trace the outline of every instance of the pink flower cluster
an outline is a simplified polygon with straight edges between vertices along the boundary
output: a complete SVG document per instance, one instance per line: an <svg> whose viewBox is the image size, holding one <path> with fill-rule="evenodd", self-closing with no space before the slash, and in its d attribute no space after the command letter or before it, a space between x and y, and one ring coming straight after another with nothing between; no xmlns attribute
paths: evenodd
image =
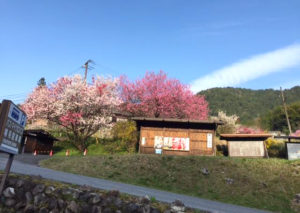
<svg viewBox="0 0 300 213"><path fill-rule="evenodd" d="M296 130L293 134L292 132L291 136L299 136L300 138L300 129Z"/></svg>
<svg viewBox="0 0 300 213"><path fill-rule="evenodd" d="M237 133L240 134L256 134L263 133L265 132L261 129L254 128L242 126L241 126L237 129Z"/></svg>
<svg viewBox="0 0 300 213"><path fill-rule="evenodd" d="M121 97L123 101L122 109L136 116L157 117L177 118L198 119L207 119L208 115L208 104L203 96L193 94L187 85L184 85L175 79L168 79L166 74L162 70L157 74L148 71L143 78L134 82L130 82L126 77L121 77L120 85L121 87Z"/></svg>
<svg viewBox="0 0 300 213"><path fill-rule="evenodd" d="M119 97L119 83L118 79L102 78L99 77L93 80L92 84L88 84L79 74L72 77L64 77L59 79L54 83L49 86L37 87L29 96L21 108L27 113L29 120L39 119L41 118L49 120L65 127L70 130L80 132L86 131L86 134L89 135L103 126L109 125L110 121L108 118L112 116L112 112L116 110L122 101Z"/></svg>
<svg viewBox="0 0 300 213"><path fill-rule="evenodd" d="M82 115L81 113L77 113L69 112L65 115L62 115L60 118L60 120L63 126L67 126L71 124L74 125L75 125L79 124L81 117L82 119Z"/></svg>

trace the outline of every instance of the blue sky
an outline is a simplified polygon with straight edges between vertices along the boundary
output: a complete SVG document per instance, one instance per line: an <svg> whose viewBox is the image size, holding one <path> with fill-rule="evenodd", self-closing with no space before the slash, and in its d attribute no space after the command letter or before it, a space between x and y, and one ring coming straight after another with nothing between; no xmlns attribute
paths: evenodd
<svg viewBox="0 0 300 213"><path fill-rule="evenodd" d="M179 1L175 0L127 1L121 0L101 1L25 0L0 0L0 60L1 68L0 99L7 98L20 103L35 86L40 77L45 77L48 83L53 82L62 76L85 72L80 67L88 59L95 61L95 69L91 70L89 75L111 75L116 77L123 74L127 75L132 80L142 77L147 70L154 71L164 70L170 77L179 79L186 84L191 84L193 91L213 86L229 86L259 89L268 88L291 87L300 83L300 0L294 0L253 0L249 1L231 0L213 0Z"/></svg>

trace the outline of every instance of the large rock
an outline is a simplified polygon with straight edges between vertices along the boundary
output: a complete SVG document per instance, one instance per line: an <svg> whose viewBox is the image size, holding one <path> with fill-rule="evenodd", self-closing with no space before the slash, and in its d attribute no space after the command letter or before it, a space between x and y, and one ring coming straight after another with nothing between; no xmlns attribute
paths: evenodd
<svg viewBox="0 0 300 213"><path fill-rule="evenodd" d="M89 203L94 204L96 204L100 202L101 201L101 197L97 194L96 195L90 198Z"/></svg>
<svg viewBox="0 0 300 213"><path fill-rule="evenodd" d="M92 209L91 213L102 213L102 210L100 206L93 206Z"/></svg>
<svg viewBox="0 0 300 213"><path fill-rule="evenodd" d="M33 205L29 204L27 204L24 210L24 213L34 213L34 209Z"/></svg>
<svg viewBox="0 0 300 213"><path fill-rule="evenodd" d="M209 173L208 169L204 168L202 168L201 171L202 174L205 175L209 175Z"/></svg>
<svg viewBox="0 0 300 213"><path fill-rule="evenodd" d="M45 194L43 193L41 193L34 196L34 206L40 206L45 204L46 202L47 204L47 198Z"/></svg>
<svg viewBox="0 0 300 213"><path fill-rule="evenodd" d="M58 203L56 198L53 197L49 199L48 202L48 208L51 210L59 208L58 207Z"/></svg>
<svg viewBox="0 0 300 213"><path fill-rule="evenodd" d="M160 213L160 211L159 210L155 208L151 208L151 213Z"/></svg>
<svg viewBox="0 0 300 213"><path fill-rule="evenodd" d="M144 205L142 208L142 212L145 213L151 213L151 206L149 205Z"/></svg>
<svg viewBox="0 0 300 213"><path fill-rule="evenodd" d="M69 205L67 207L67 211L73 213L79 213L80 212L79 207L75 201L71 201Z"/></svg>
<svg viewBox="0 0 300 213"><path fill-rule="evenodd" d="M119 198L118 197L114 199L116 200L113 201L114 206L119 209L122 208L123 204L123 201Z"/></svg>
<svg viewBox="0 0 300 213"><path fill-rule="evenodd" d="M49 211L46 207L42 207L41 209L40 207L39 213L49 213Z"/></svg>
<svg viewBox="0 0 300 213"><path fill-rule="evenodd" d="M114 211L109 207L106 207L105 209L104 207L103 213L110 213Z"/></svg>
<svg viewBox="0 0 300 213"><path fill-rule="evenodd" d="M180 213L185 212L185 207L183 202L179 200L175 200L171 205L171 212L176 213Z"/></svg>
<svg viewBox="0 0 300 213"><path fill-rule="evenodd" d="M25 196L25 192L26 192L23 187L20 187L15 190L16 196L15 194L15 199L24 201Z"/></svg>
<svg viewBox="0 0 300 213"><path fill-rule="evenodd" d="M144 196L139 198L139 202L143 204L149 204L150 203L150 199L148 195L146 195Z"/></svg>
<svg viewBox="0 0 300 213"><path fill-rule="evenodd" d="M48 186L47 188L46 186L45 193L45 194L49 195L53 193L55 190L56 189L52 186Z"/></svg>
<svg viewBox="0 0 300 213"><path fill-rule="evenodd" d="M74 199L78 199L80 195L82 192L81 190L70 188L65 188L67 189L62 189L62 194L64 195L68 195L72 197Z"/></svg>
<svg viewBox="0 0 300 213"><path fill-rule="evenodd" d="M45 186L46 185L41 184L37 184L39 185L36 185L32 191L32 194L35 195L39 193L40 193L44 192Z"/></svg>
<svg viewBox="0 0 300 213"><path fill-rule="evenodd" d="M19 188L23 186L25 182L23 181L25 180L19 179L16 184L16 187Z"/></svg>
<svg viewBox="0 0 300 213"><path fill-rule="evenodd" d="M3 195L7 198L13 198L14 197L16 193L15 194L15 189L11 187L7 187L3 192Z"/></svg>
<svg viewBox="0 0 300 213"><path fill-rule="evenodd" d="M60 209L64 209L65 205L65 204L64 200L60 199L57 200L58 206Z"/></svg>
<svg viewBox="0 0 300 213"><path fill-rule="evenodd" d="M26 205L26 203L21 201L22 202L19 202L15 205L15 209L18 210L24 208Z"/></svg>
<svg viewBox="0 0 300 213"><path fill-rule="evenodd" d="M64 188L66 189L62 189L62 194L65 195L71 195L73 192L74 191L70 188Z"/></svg>
<svg viewBox="0 0 300 213"><path fill-rule="evenodd" d="M31 203L33 199L32 193L30 192L26 192L25 195L26 203Z"/></svg>
<svg viewBox="0 0 300 213"><path fill-rule="evenodd" d="M81 213L91 213L92 211L92 206L89 204L85 203L81 203Z"/></svg>
<svg viewBox="0 0 300 213"><path fill-rule="evenodd" d="M140 206L137 204L132 202L130 203L126 206L126 212L133 212L131 213L139 212L139 210Z"/></svg>
<svg viewBox="0 0 300 213"><path fill-rule="evenodd" d="M91 196L89 192L84 192L79 196L79 200L83 202L87 202L90 198Z"/></svg>
<svg viewBox="0 0 300 213"><path fill-rule="evenodd" d="M6 205L4 206L10 207L14 206L16 204L16 200L11 198L7 198L9 199L6 199L4 204Z"/></svg>

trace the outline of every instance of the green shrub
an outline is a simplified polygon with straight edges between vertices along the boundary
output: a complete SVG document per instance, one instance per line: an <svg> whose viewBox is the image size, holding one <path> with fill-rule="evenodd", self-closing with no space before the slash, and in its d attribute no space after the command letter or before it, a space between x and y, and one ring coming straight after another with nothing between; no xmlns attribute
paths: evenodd
<svg viewBox="0 0 300 213"><path fill-rule="evenodd" d="M270 157L285 158L286 156L286 152L285 143L283 142L278 141L270 138L265 141L267 149L269 156Z"/></svg>
<svg viewBox="0 0 300 213"><path fill-rule="evenodd" d="M268 149L275 144L279 143L277 142L279 141L273 138L267 138L269 139L265 140L266 148Z"/></svg>
<svg viewBox="0 0 300 213"><path fill-rule="evenodd" d="M120 121L115 124L111 131L111 135L113 136L114 142L110 145L113 146L109 149L114 149L114 148L120 151L133 152L135 152L138 139L137 134L138 136L135 122L131 121ZM110 147L109 146L107 143L108 147Z"/></svg>
<svg viewBox="0 0 300 213"><path fill-rule="evenodd" d="M223 144L224 145L218 144L216 146L216 155L219 156L228 156L228 146Z"/></svg>

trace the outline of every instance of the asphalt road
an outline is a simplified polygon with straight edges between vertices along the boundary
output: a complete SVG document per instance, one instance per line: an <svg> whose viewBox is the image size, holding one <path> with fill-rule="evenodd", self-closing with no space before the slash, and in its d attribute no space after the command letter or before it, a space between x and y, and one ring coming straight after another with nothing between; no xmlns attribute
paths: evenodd
<svg viewBox="0 0 300 213"><path fill-rule="evenodd" d="M147 195L150 197L155 197L159 201L170 203L177 199L183 201L186 206L193 208L207 211L217 213L262 213L268 211L265 211L234 205L193 197L149 188L143 187L127 184L106 180L100 179L84 176L67 173L39 167L37 166L38 158L40 157L32 156L31 154L31 158L37 158L29 160L30 156L20 156L16 157L11 168L11 172L21 174L36 176L40 176L47 179L69 183L79 185L87 185L96 188L107 190L115 190L132 195L139 196L143 196ZM7 155L0 154L0 170L4 170L6 163L7 159ZM27 163L21 162L22 159L26 159ZM33 164L28 164L31 162Z"/></svg>
<svg viewBox="0 0 300 213"><path fill-rule="evenodd" d="M33 154L29 154L25 153L26 154L22 154L16 155L14 156L14 160L17 161L27 164L34 165L38 166L39 162L40 161L44 159L50 158L49 157L49 155L38 155L34 156ZM0 153L0 158L8 158L8 154L4 153Z"/></svg>

